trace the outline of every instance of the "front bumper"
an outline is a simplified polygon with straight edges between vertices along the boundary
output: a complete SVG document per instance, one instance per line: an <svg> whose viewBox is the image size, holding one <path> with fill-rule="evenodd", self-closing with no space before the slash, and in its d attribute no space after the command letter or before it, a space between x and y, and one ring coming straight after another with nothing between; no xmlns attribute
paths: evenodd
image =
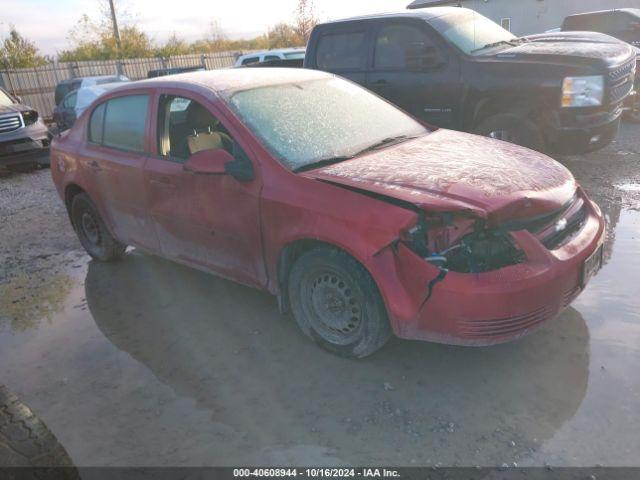
<svg viewBox="0 0 640 480"><path fill-rule="evenodd" d="M548 147L551 152L568 155L579 154L595 151L607 147L616 136L620 125L620 120L624 109L622 104L616 104L605 110L590 111L579 109L572 109L560 110L552 113L551 119L546 127L544 132Z"/></svg>
<svg viewBox="0 0 640 480"><path fill-rule="evenodd" d="M48 156L47 154L50 143L51 136L46 126L40 119L33 124L24 127L12 132L0 134L0 166L10 166L28 163L48 163Z"/></svg>
<svg viewBox="0 0 640 480"><path fill-rule="evenodd" d="M555 250L548 250L536 236L525 230L513 233L514 238L528 257L526 262L490 272L471 274L449 272L442 281L434 285L431 298L425 302L427 286L439 273L438 269L428 264L407 248L400 248L396 253L395 268L398 278L412 299L413 315L407 315L408 311L401 308L402 302L387 302L395 334L402 338L423 340L456 345L483 346L508 342L528 334L554 318L578 296L583 288L581 284L582 269L586 260L603 245L605 222L599 209L582 194L585 201L586 216L582 227L562 246Z"/></svg>

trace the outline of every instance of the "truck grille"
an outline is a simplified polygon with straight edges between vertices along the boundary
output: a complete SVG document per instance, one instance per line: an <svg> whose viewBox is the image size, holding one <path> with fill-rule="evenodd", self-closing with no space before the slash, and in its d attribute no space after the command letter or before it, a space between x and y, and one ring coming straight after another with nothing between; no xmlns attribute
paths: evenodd
<svg viewBox="0 0 640 480"><path fill-rule="evenodd" d="M608 104L615 104L624 100L631 92L634 86L634 75L636 64L636 59L632 60L611 70L608 74L607 78Z"/></svg>
<svg viewBox="0 0 640 480"><path fill-rule="evenodd" d="M20 114L9 114L11 115L0 116L0 133L5 133L14 131L22 127L22 118Z"/></svg>

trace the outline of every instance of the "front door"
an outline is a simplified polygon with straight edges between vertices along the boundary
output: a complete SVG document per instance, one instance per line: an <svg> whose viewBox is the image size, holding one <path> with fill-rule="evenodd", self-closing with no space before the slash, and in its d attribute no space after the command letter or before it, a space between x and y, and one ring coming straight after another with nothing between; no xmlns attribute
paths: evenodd
<svg viewBox="0 0 640 480"><path fill-rule="evenodd" d="M247 155L229 127L220 120L221 116L204 99L174 95L169 90L158 97L157 154L148 159L145 168L145 182L150 213L153 219L163 256L216 272L221 275L254 286L266 286L266 274L263 262L259 208L260 180L240 181L229 175L207 175L188 172L184 167L190 156L198 152L225 149L236 158Z"/></svg>
<svg viewBox="0 0 640 480"><path fill-rule="evenodd" d="M447 52L443 45L435 39L435 35L423 21L410 19L382 23L377 31L374 43L373 69L367 74L367 87L413 115L430 123L447 128L456 128L460 117L461 95L462 91L460 66L458 60Z"/></svg>

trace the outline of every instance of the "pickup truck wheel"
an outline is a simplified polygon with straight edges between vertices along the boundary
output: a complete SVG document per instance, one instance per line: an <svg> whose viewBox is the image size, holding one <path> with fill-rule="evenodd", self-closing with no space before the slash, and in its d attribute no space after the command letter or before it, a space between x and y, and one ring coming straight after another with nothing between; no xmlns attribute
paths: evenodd
<svg viewBox="0 0 640 480"><path fill-rule="evenodd" d="M107 262L121 259L124 255L126 246L114 238L109 231L94 204L86 194L80 193L73 198L71 209L71 217L72 223L82 245L89 254L94 259Z"/></svg>
<svg viewBox="0 0 640 480"><path fill-rule="evenodd" d="M636 103L632 109L624 113L624 120L630 123L632 123L636 124L640 123L640 100L637 100Z"/></svg>
<svg viewBox="0 0 640 480"><path fill-rule="evenodd" d="M482 121L475 129L475 133L488 137L512 143L538 151L544 151L544 140L539 128L531 121L518 115L512 114L499 114L490 117Z"/></svg>
<svg viewBox="0 0 640 480"><path fill-rule="evenodd" d="M323 348L340 356L354 358L363 358L380 349L390 338L391 332L384 304L373 280L361 264L344 252L337 249L326 247L308 251L299 258L291 269L288 282L288 288L291 310L297 323L303 332Z"/></svg>

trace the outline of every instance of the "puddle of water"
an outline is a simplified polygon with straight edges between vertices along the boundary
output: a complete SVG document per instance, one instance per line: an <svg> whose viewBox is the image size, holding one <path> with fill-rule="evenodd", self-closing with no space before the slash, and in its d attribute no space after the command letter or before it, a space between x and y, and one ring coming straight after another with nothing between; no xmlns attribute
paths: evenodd
<svg viewBox="0 0 640 480"><path fill-rule="evenodd" d="M623 191L632 192L640 192L640 184L636 183L623 183L625 184L620 184L616 185L616 188Z"/></svg>
<svg viewBox="0 0 640 480"><path fill-rule="evenodd" d="M65 280L68 290L57 284L58 296L43 295L38 306L13 313L15 318L40 315L41 320L28 328L0 329L0 378L43 418L78 465L211 465L252 464L285 458L337 459L348 464L431 465L499 465L503 463L573 465L638 465L640 412L640 298L637 281L640 268L640 212L609 212L611 231L607 247L607 264L579 299L558 320L519 342L485 349L459 348L416 342L394 341L372 358L354 363L329 355L308 342L290 319L281 317L271 296L134 251L118 264L90 263Z"/></svg>

